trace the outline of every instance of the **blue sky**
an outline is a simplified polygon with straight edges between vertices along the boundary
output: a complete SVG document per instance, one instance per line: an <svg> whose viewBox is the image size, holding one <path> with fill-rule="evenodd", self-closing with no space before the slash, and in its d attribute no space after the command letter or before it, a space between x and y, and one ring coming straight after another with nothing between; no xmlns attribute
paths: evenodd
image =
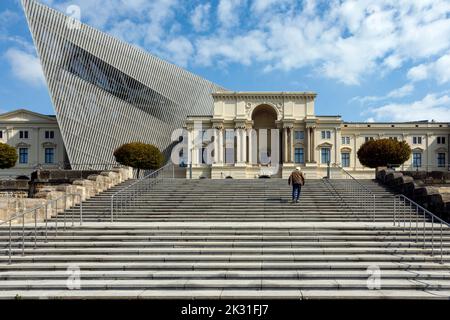
<svg viewBox="0 0 450 320"><path fill-rule="evenodd" d="M183 67L230 90L243 91L313 91L318 93L315 113L323 115L339 114L347 121L406 121L428 119L450 122L450 0L373 0L343 1L250 0L39 0L53 8L74 15L70 8L79 8L81 21L124 40ZM50 114L54 113L39 63L19 0L0 0L0 111L8 111L19 108Z"/></svg>

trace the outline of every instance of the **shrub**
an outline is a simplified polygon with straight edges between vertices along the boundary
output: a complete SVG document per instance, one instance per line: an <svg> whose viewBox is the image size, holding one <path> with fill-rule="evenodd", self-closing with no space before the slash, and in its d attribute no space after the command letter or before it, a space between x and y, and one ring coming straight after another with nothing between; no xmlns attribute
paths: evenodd
<svg viewBox="0 0 450 320"><path fill-rule="evenodd" d="M401 165L408 160L411 154L411 147L404 141L399 141L392 139L382 139L378 140L370 140L364 143L360 148L357 153L360 163L365 166L371 168L375 168L385 166L389 164Z"/></svg>
<svg viewBox="0 0 450 320"><path fill-rule="evenodd" d="M9 145L2 143L0 143L0 169L6 169L14 167L18 159L18 157L17 152L15 148Z"/></svg>
<svg viewBox="0 0 450 320"><path fill-rule="evenodd" d="M121 146L114 151L114 156L117 162L123 165L132 167L138 169L138 176L139 178L140 169L147 170L154 170L158 169L162 166L164 159L163 155L158 148L152 145L138 142L133 142Z"/></svg>

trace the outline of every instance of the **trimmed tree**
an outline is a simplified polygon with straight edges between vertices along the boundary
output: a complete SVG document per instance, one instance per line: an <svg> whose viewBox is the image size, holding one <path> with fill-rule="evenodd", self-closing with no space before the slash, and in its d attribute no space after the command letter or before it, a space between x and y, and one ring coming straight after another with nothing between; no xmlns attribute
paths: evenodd
<svg viewBox="0 0 450 320"><path fill-rule="evenodd" d="M137 142L131 142L133 143L128 143L121 146L114 151L114 156L117 162L123 165L132 167L138 169L137 175L139 178L140 171L141 169L146 170L154 170L158 169L162 166L164 159L163 155L158 148L153 145Z"/></svg>
<svg viewBox="0 0 450 320"><path fill-rule="evenodd" d="M411 147L404 141L399 141L392 139L381 139L377 140L370 140L361 145L357 153L360 163L365 166L371 168L383 167L389 164L400 165L409 159L411 154Z"/></svg>
<svg viewBox="0 0 450 320"><path fill-rule="evenodd" d="M0 143L0 169L6 169L14 167L18 159L18 157L16 149L8 144Z"/></svg>

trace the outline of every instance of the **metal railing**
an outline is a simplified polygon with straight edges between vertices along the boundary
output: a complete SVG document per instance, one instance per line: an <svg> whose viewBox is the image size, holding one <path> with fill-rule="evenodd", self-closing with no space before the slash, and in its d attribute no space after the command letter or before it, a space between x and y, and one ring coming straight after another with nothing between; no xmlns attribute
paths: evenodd
<svg viewBox="0 0 450 320"><path fill-rule="evenodd" d="M154 185L166 179L175 179L175 166L171 163L167 163L166 165L155 171L147 175L115 193L111 196L110 203L111 222L114 222L115 217L117 217L127 208L136 206L138 203L137 199L138 199L140 195L151 190Z"/></svg>
<svg viewBox="0 0 450 320"><path fill-rule="evenodd" d="M70 196L72 199L73 208L75 205L75 201L78 197L79 201L80 225L82 225L83 219L83 214L82 195L78 193L70 193L72 194L67 194L55 199L47 200L45 204L18 212L8 219L0 223L0 228L5 225L9 225L8 247L9 265L12 260L12 242L13 244L12 228L13 222L17 220L19 227L21 222L21 236L18 238L21 242L22 257L25 253L25 240L26 236L25 231L25 216L31 214L32 218L34 221L34 248L36 250L38 238L37 234L38 232L38 214L43 213L45 222L44 229L44 242L48 243L48 232L49 224L48 220L52 217L49 217L49 207L56 212L54 222L55 236L58 234L58 210L62 209L63 216L62 221L64 231L66 230L67 226L66 210L68 209L67 202ZM75 224L74 213L72 210L70 221L72 228ZM58 202L62 203L62 205L58 206Z"/></svg>
<svg viewBox="0 0 450 320"><path fill-rule="evenodd" d="M431 243L431 255L434 256L435 250L435 244L439 246L440 256L440 262L443 263L443 226L450 227L450 224L441 219L431 212L404 195L394 195L393 206L394 210L393 221L394 226L402 227L404 231L408 232L410 238L414 238L414 241L418 243L421 240L425 250L427 241ZM431 235L427 232L431 227ZM435 225L438 224L437 229L435 233Z"/></svg>
<svg viewBox="0 0 450 320"><path fill-rule="evenodd" d="M363 211L372 216L374 222L376 218L376 195L370 190L362 184L347 171L338 164L334 164L333 167L339 169L339 182L336 182L336 178L331 176L335 175L333 169L330 177L329 182L333 188L350 209L355 213Z"/></svg>

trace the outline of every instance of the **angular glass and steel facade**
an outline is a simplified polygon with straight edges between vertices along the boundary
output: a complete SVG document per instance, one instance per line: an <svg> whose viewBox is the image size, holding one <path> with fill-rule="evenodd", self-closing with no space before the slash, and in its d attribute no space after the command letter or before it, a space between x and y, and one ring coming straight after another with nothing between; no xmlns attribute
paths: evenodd
<svg viewBox="0 0 450 320"><path fill-rule="evenodd" d="M65 15L33 0L22 0L29 26L42 66L70 162L74 168L82 168L80 165L114 163L113 151L122 144L133 141L140 141L153 144L168 155L171 148L171 135L174 129L182 127L187 115L212 115L213 101L211 93L225 90L217 85L135 47L84 24L76 23Z"/></svg>

